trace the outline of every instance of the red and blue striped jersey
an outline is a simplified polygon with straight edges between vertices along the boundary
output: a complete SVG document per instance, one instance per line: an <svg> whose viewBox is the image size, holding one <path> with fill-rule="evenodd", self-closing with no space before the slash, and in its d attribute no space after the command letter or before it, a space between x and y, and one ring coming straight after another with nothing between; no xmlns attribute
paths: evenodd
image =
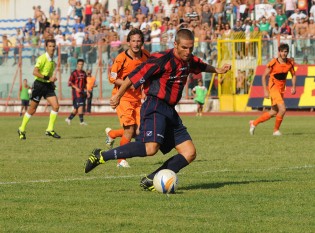
<svg viewBox="0 0 315 233"><path fill-rule="evenodd" d="M74 85L78 87L80 90L81 91L76 91L76 89L72 88L72 99L79 98L84 96L84 93L86 89L87 79L87 75L85 71L81 70L76 70L71 73L68 84L70 86Z"/></svg>
<svg viewBox="0 0 315 233"><path fill-rule="evenodd" d="M151 55L147 61L138 66L135 70L131 72L128 76L135 88L137 88L142 85L144 86L144 90L145 94L157 97L162 100L168 103L169 105L174 106L178 103L182 96L182 93L188 77L191 72L197 74L206 70L207 64L197 57L193 55L189 62L185 62L178 58L174 54L174 49L170 49L162 52L156 53Z"/></svg>

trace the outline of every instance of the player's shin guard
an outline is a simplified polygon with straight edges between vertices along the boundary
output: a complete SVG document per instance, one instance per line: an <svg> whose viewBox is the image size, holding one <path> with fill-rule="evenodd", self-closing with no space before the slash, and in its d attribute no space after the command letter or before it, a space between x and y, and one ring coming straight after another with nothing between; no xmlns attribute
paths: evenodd
<svg viewBox="0 0 315 233"><path fill-rule="evenodd" d="M188 162L183 155L179 154L175 155L163 163L164 164L155 171L146 177L153 180L154 177L157 172L163 169L169 169L175 172L176 173L178 173L181 169L185 167L189 164Z"/></svg>
<svg viewBox="0 0 315 233"><path fill-rule="evenodd" d="M279 130L280 127L283 120L283 117L279 115L276 115L276 119L274 128L274 132Z"/></svg>
<svg viewBox="0 0 315 233"><path fill-rule="evenodd" d="M28 124L29 121L32 115L31 115L26 112L23 118L21 126L19 128L20 131L24 132L27 124Z"/></svg>
<svg viewBox="0 0 315 233"><path fill-rule="evenodd" d="M131 142L108 151L101 151L101 154L104 160L106 160L104 161L116 159L115 160L119 159L123 159L135 157L143 157L147 156L145 143L139 142Z"/></svg>
<svg viewBox="0 0 315 233"><path fill-rule="evenodd" d="M264 122L270 119L271 117L271 115L267 112L264 113L252 123L254 124L252 125L256 126L260 123Z"/></svg>
<svg viewBox="0 0 315 233"><path fill-rule="evenodd" d="M48 126L46 130L47 131L53 131L54 129L55 122L57 117L58 112L56 112L52 110L51 110L49 122Z"/></svg>

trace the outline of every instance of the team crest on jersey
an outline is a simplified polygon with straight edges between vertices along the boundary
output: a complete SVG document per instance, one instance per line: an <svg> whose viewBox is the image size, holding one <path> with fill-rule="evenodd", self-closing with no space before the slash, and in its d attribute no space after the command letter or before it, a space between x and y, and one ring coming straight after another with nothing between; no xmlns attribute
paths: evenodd
<svg viewBox="0 0 315 233"><path fill-rule="evenodd" d="M146 135L147 137L151 137L153 132L151 131L146 131Z"/></svg>
<svg viewBox="0 0 315 233"><path fill-rule="evenodd" d="M146 81L145 80L144 78L141 78L139 82L142 84Z"/></svg>
<svg viewBox="0 0 315 233"><path fill-rule="evenodd" d="M117 73L115 72L111 72L111 77L116 79L117 77Z"/></svg>

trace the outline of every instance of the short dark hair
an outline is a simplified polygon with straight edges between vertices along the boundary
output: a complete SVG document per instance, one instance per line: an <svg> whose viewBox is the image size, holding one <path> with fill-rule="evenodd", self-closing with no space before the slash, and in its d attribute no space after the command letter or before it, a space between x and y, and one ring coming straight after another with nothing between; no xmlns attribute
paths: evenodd
<svg viewBox="0 0 315 233"><path fill-rule="evenodd" d="M194 40L194 35L192 31L186 28L182 28L184 29L179 29L176 34L175 38L175 42L178 43L179 43L180 39L193 40Z"/></svg>
<svg viewBox="0 0 315 233"><path fill-rule="evenodd" d="M56 44L56 40L54 39L48 39L46 40L45 41L45 47L47 47L48 43L52 43Z"/></svg>
<svg viewBox="0 0 315 233"><path fill-rule="evenodd" d="M128 33L127 38L127 42L130 42L131 36L136 35L140 35L141 38L141 42L144 43L144 36L143 32L139 29L138 28L134 28Z"/></svg>
<svg viewBox="0 0 315 233"><path fill-rule="evenodd" d="M84 64L84 59L78 59L77 61L77 65L79 62L83 62Z"/></svg>
<svg viewBox="0 0 315 233"><path fill-rule="evenodd" d="M279 45L281 46L278 47L278 51L282 51L286 49L289 53L289 45L285 43L283 43Z"/></svg>

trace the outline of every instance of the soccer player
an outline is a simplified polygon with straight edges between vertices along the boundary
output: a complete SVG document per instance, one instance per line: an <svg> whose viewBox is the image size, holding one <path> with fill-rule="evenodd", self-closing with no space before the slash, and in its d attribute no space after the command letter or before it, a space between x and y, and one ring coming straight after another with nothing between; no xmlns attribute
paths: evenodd
<svg viewBox="0 0 315 233"><path fill-rule="evenodd" d="M251 135L254 135L255 129L257 125L268 120L272 117L276 117L273 134L275 136L281 136L279 129L285 115L286 109L283 97L285 89L286 83L286 78L289 71L292 76L292 82L291 93L293 96L296 92L296 77L294 69L294 59L287 58L289 51L289 44L281 44L278 49L279 54L277 58L272 59L267 65L267 67L262 77L262 83L264 91L264 98L271 98L271 107L270 111L264 113L259 117L255 120L250 120L250 129L249 131ZM267 89L266 80L266 76L270 76L268 85Z"/></svg>
<svg viewBox="0 0 315 233"><path fill-rule="evenodd" d="M22 141L26 139L26 134L25 130L28 123L32 115L35 113L38 106L41 98L44 97L48 102L51 106L52 110L51 108L49 123L45 133L48 136L59 139L61 137L54 131L54 127L58 112L59 108L59 104L55 92L55 83L57 79L54 72L56 64L53 60L53 56L55 51L56 45L56 41L53 39L49 39L45 41L45 48L46 52L40 56L38 58L34 68L33 73L35 80L33 86L31 97L31 102L29 107L23 118L22 123L18 130L19 137Z"/></svg>
<svg viewBox="0 0 315 233"><path fill-rule="evenodd" d="M154 175L161 169L170 169L176 173L193 161L196 157L196 149L188 132L181 119L175 109L175 105L180 101L189 73L197 73L204 72L224 74L232 68L229 64L225 64L220 68L216 68L203 62L197 57L192 54L194 46L194 34L188 29L180 29L176 35L173 49L168 50L152 55L148 60L137 67L123 82L119 90L110 100L110 104L113 109L117 107L122 96L132 84L135 89L144 84L144 90L147 97L141 108L141 114L140 133L137 138L136 142L131 142L122 146L106 151L99 149L94 149L86 162L85 173L89 172L97 166L113 159L139 157L154 156L160 149L163 154L170 152L174 147L178 153L165 162L156 170L141 179L140 186L146 190L154 191L153 180Z"/></svg>
<svg viewBox="0 0 315 233"><path fill-rule="evenodd" d="M71 73L68 84L72 89L73 110L69 116L69 117L64 120L68 123L69 126L71 124L71 120L77 115L75 114L79 114L80 124L81 125L86 126L87 124L84 120L83 108L85 103L85 101L86 95L89 99L90 95L90 94L87 90L86 83L87 85L87 75L85 71L83 69L84 64L84 60L79 58L77 62L77 66L76 70Z"/></svg>
<svg viewBox="0 0 315 233"><path fill-rule="evenodd" d="M107 127L105 130L107 136L106 141L108 149L111 149L115 138L121 136L120 145L128 144L136 134L136 130L140 123L140 112L142 92L141 88L136 89L131 86L120 99L120 104L117 106L116 111L121 125L124 129L113 130ZM125 78L138 66L145 61L150 55L148 51L141 49L144 42L144 36L141 30L135 28L130 31L127 36L127 41L129 48L125 51L120 53L116 58L111 68L109 79L110 83L115 84L112 93L113 97L118 91ZM120 167L129 167L128 162L124 159L119 159L117 166Z"/></svg>
<svg viewBox="0 0 315 233"><path fill-rule="evenodd" d="M202 116L202 112L203 106L204 105L207 92L207 89L203 84L202 80L198 80L198 85L193 88L192 92L194 95L194 100L197 105L197 112L196 116Z"/></svg>

